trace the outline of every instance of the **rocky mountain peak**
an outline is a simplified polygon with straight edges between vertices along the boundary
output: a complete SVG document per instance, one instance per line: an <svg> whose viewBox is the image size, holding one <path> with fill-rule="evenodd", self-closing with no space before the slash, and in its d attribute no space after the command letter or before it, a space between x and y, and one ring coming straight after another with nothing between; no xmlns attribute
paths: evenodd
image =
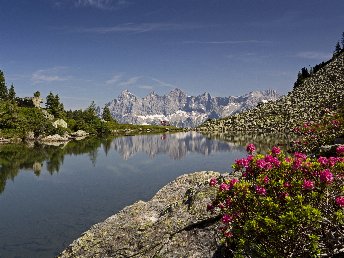
<svg viewBox="0 0 344 258"><path fill-rule="evenodd" d="M113 117L118 121L122 123L143 124L159 124L163 120L169 121L171 125L182 127L194 127L199 125L209 118L219 118L224 117L252 108L264 100L275 100L279 98L278 94L272 94L272 91L258 91L239 97L213 97L207 92L197 96L188 96L182 89L175 88L166 95L160 96L153 91L146 96L142 98L137 97L126 89L115 99L107 104Z"/></svg>

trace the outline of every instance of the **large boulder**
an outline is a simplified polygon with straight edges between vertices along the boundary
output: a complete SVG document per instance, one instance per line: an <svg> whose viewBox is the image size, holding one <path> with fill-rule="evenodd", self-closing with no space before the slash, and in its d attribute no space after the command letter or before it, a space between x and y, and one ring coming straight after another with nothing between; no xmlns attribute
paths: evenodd
<svg viewBox="0 0 344 258"><path fill-rule="evenodd" d="M222 257L221 252L220 236L217 228L219 224L219 217L206 212L206 206L215 195L216 190L210 187L208 182L211 177L218 176L220 173L203 171L181 176L164 187L148 202L139 201L117 213L101 223L95 225L78 239L73 242L59 257L166 257Z"/></svg>
<svg viewBox="0 0 344 258"><path fill-rule="evenodd" d="M55 121L51 124L56 128L61 127L63 128L67 128L68 127L67 122L66 123L63 119L59 119Z"/></svg>
<svg viewBox="0 0 344 258"><path fill-rule="evenodd" d="M49 135L44 137L40 139L43 142L65 142L69 141L69 140L68 136L62 136L58 134L54 134L56 135Z"/></svg>
<svg viewBox="0 0 344 258"><path fill-rule="evenodd" d="M34 106L34 107L39 108L41 108L41 103L43 103L43 98L39 97L32 97L32 102Z"/></svg>
<svg viewBox="0 0 344 258"><path fill-rule="evenodd" d="M70 134L72 135L70 136L75 137L85 137L89 135L88 133L82 130L79 130Z"/></svg>

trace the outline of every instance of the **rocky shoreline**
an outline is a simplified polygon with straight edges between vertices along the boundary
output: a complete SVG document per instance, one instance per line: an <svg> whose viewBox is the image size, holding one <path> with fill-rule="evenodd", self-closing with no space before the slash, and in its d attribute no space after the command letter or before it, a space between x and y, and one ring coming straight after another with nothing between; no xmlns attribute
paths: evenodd
<svg viewBox="0 0 344 258"><path fill-rule="evenodd" d="M69 141L74 140L80 140L85 139L90 134L82 130L77 131L70 134L66 134L62 136L58 134L53 135L49 135L42 137L34 137L33 133L28 133L24 140L23 140L19 138L12 138L8 139L6 138L0 137L0 144L5 144L25 142L30 143L38 142L42 144L49 145L58 145L69 142Z"/></svg>
<svg viewBox="0 0 344 258"><path fill-rule="evenodd" d="M219 222L219 217L212 215L205 210L208 202L215 196L216 192L214 188L209 187L209 178L220 175L220 173L211 171L203 171L184 175L179 177L165 186L148 202L139 201L129 206L102 222L93 226L58 256L62 258L73 257L223 257L219 233L217 229Z"/></svg>

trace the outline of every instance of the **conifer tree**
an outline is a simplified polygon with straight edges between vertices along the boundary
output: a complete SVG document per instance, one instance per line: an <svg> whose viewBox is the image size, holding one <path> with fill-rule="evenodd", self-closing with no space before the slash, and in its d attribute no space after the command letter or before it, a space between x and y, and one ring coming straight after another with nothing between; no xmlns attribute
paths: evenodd
<svg viewBox="0 0 344 258"><path fill-rule="evenodd" d="M11 86L8 92L8 99L12 101L14 101L16 96L15 90L13 84L11 84Z"/></svg>
<svg viewBox="0 0 344 258"><path fill-rule="evenodd" d="M64 106L63 105L60 101L58 94L54 95L51 91L48 96L46 98L46 103L45 105L47 110L56 118L64 118L65 116Z"/></svg>
<svg viewBox="0 0 344 258"><path fill-rule="evenodd" d="M342 34L341 44L342 42L342 49L344 49L344 31Z"/></svg>
<svg viewBox="0 0 344 258"><path fill-rule="evenodd" d="M113 121L113 119L110 111L108 106L106 105L103 110L102 116L102 120L103 119L106 121Z"/></svg>
<svg viewBox="0 0 344 258"><path fill-rule="evenodd" d="M39 91L37 91L34 93L34 97L35 97L39 98L41 94Z"/></svg>
<svg viewBox="0 0 344 258"><path fill-rule="evenodd" d="M6 100L8 97L8 91L5 81L5 79L3 71L0 70L0 99L2 100Z"/></svg>
<svg viewBox="0 0 344 258"><path fill-rule="evenodd" d="M334 56L338 56L342 49L341 48L339 41L338 41L335 47L335 49L333 55Z"/></svg>

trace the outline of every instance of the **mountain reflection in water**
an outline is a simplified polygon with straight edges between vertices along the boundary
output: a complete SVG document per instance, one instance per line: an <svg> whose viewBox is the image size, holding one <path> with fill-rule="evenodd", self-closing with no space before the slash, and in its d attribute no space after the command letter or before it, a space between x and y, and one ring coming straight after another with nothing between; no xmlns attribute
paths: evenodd
<svg viewBox="0 0 344 258"><path fill-rule="evenodd" d="M179 176L186 173L211 170L222 172L230 172L232 163L245 155L245 147L248 142L255 142L260 151L268 150L269 146L277 144L281 137L276 140L266 135L202 135L194 132L169 134L127 136L104 138L88 138L81 141L74 141L58 146L33 144L29 145L19 144L0 145L0 257L12 258L25 257L54 257L90 226L101 221L138 200L148 201L159 189Z"/></svg>
<svg viewBox="0 0 344 258"><path fill-rule="evenodd" d="M205 155L209 155L216 152L244 151L244 146L251 142L255 143L258 151L265 152L274 145L278 145L286 140L284 136L258 134L232 134L204 135L194 132L154 135L146 135L126 136L115 138L90 138L80 141L73 141L61 146L34 144L29 145L23 144L10 144L0 145L0 193L4 191L7 179L13 180L18 174L20 170L25 170L32 171L39 177L44 161L46 164L46 169L51 175L58 172L64 160L65 155L75 155L88 154L90 160L95 167L97 159L98 149L102 148L107 156L112 150L118 152L125 161L129 159L138 153L146 153L150 158L154 158L156 155L165 154L174 160L179 160L185 158L188 153L199 153Z"/></svg>

